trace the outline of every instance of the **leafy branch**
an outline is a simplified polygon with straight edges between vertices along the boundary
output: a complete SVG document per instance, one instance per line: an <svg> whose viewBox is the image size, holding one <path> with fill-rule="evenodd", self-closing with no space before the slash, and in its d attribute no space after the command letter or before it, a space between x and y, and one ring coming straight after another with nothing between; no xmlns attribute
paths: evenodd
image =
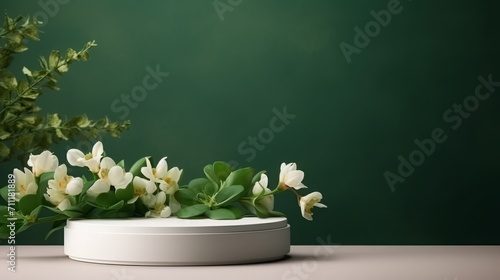
<svg viewBox="0 0 500 280"><path fill-rule="evenodd" d="M69 119L56 113L44 115L40 114L41 109L36 103L38 97L43 93L42 89L59 90L57 84L59 77L68 71L71 64L76 61L86 61L90 58L89 51L96 46L95 41L87 42L80 51L76 51L70 48L63 55L55 49L49 54L48 59L42 56L39 60L41 69L33 70L23 67L22 71L24 77L18 78L6 69L11 65L15 55L27 51L25 40L39 40L38 27L39 22L32 18L18 17L14 19L7 16L0 33L0 163L16 158L24 162L28 154L40 150L49 148L52 144L62 140L91 140L103 134L109 134L114 137L118 137L123 131L129 128L130 121L111 122L107 117L97 120L89 120L86 115L77 116Z"/></svg>

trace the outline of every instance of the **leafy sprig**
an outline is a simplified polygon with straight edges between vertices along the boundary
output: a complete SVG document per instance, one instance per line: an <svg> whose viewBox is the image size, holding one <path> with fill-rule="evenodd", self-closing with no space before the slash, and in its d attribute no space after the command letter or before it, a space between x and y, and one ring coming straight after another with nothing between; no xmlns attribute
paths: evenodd
<svg viewBox="0 0 500 280"><path fill-rule="evenodd" d="M76 51L70 48L62 55L58 50L53 50L46 59L43 55L39 60L40 69L34 70L23 67L22 72L24 77L19 78L7 70L16 55L28 50L25 40L39 40L38 21L30 17L18 17L14 19L7 16L0 33L0 163L14 159L25 160L29 154L43 149L48 149L52 144L62 140L90 140L107 133L116 138L131 125L129 120L113 122L106 117L98 120L89 120L86 114L70 118L62 117L56 113L44 115L40 113L41 108L37 104L37 98L42 95L44 89L59 90L57 84L59 77L68 72L71 64L77 61L86 61L90 58L89 51L96 46L95 41L87 42L80 51Z"/></svg>

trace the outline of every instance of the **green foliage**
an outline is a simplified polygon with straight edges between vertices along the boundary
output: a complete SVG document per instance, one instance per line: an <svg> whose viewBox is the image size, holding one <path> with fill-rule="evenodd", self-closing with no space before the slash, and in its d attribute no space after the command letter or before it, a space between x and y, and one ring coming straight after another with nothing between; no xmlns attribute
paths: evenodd
<svg viewBox="0 0 500 280"><path fill-rule="evenodd" d="M0 32L0 163L14 159L18 159L24 162L28 154L44 149L48 149L52 144L64 140L87 140L94 139L103 134L109 134L114 137L118 137L123 130L129 129L130 121L111 122L107 117L97 120L89 120L87 116L83 115L70 118L63 117L56 113L44 114L39 113L41 109L36 102L45 89L59 90L57 83L59 78L68 71L71 64L77 61L87 61L90 57L89 50L97 45L94 41L87 42L80 51L76 51L70 48L63 54L59 51L53 49L47 58L42 56L39 60L40 69L29 69L25 67L22 70L23 77L18 77L7 70L15 56L27 50L26 40L39 40L38 29L38 22L33 18L18 17L14 19L7 16Z"/></svg>
<svg viewBox="0 0 500 280"><path fill-rule="evenodd" d="M252 168L244 168L233 170L229 164L225 162L218 161L204 167L204 172L207 178L198 178L191 180L187 186L182 186L175 194L175 198L184 207L176 213L176 217L185 218L193 218L203 216L213 219L238 219L244 216L244 212L236 206L241 205L251 214L261 217L266 217L275 216L274 214L261 207L256 203L257 199L262 197L265 194L255 197L252 193L253 186L260 176L264 171L258 172L255 176ZM257 207L262 208L257 211Z"/></svg>

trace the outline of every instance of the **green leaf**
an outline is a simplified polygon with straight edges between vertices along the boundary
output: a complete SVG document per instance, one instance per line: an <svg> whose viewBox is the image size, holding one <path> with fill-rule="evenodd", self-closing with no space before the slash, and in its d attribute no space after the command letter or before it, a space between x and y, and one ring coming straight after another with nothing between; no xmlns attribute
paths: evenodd
<svg viewBox="0 0 500 280"><path fill-rule="evenodd" d="M3 127L0 127L0 140L4 140L8 138L11 134L10 132L5 131Z"/></svg>
<svg viewBox="0 0 500 280"><path fill-rule="evenodd" d="M262 205L258 204L242 203L242 204L244 207L246 209L252 214L260 218L265 218L273 216L273 212L275 212L277 217L279 212L272 211L270 212Z"/></svg>
<svg viewBox="0 0 500 280"><path fill-rule="evenodd" d="M134 196L134 190L133 183L129 183L126 188L122 189L117 189L116 192L116 197L117 199L125 201L125 202L133 198Z"/></svg>
<svg viewBox="0 0 500 280"><path fill-rule="evenodd" d="M109 207L108 206L108 210L118 210L122 208L125 204L125 201L120 201L115 204Z"/></svg>
<svg viewBox="0 0 500 280"><path fill-rule="evenodd" d="M39 196L32 194L27 194L29 195L25 195L19 200L18 204L19 210L22 214L27 215L29 215L36 208L41 205L41 201Z"/></svg>
<svg viewBox="0 0 500 280"><path fill-rule="evenodd" d="M66 59L71 60L75 60L77 55L76 51L74 49L70 48L68 48L66 52Z"/></svg>
<svg viewBox="0 0 500 280"><path fill-rule="evenodd" d="M53 179L54 177L54 172L45 172L43 173L42 173L39 179L37 194L40 200L42 200L44 192L45 194L48 187L48 181Z"/></svg>
<svg viewBox="0 0 500 280"><path fill-rule="evenodd" d="M141 158L134 163L130 169L129 172L133 174L134 177L142 175L141 170L141 168L146 166L146 159L149 157L144 157L142 158Z"/></svg>
<svg viewBox="0 0 500 280"><path fill-rule="evenodd" d="M67 198L70 203L70 205L76 205L78 203L75 196L71 195L68 195Z"/></svg>
<svg viewBox="0 0 500 280"><path fill-rule="evenodd" d="M218 186L214 184L211 180L209 180L206 178L198 178L190 181L188 185L188 188L194 192L195 194L202 193L206 194L208 196L212 196L218 190Z"/></svg>
<svg viewBox="0 0 500 280"><path fill-rule="evenodd" d="M218 192L215 196L215 201L217 202L217 206L220 207L231 204L233 202L237 201L240 197L240 196L244 191L245 190L243 186L239 185L232 185L227 187L226 187Z"/></svg>
<svg viewBox="0 0 500 280"><path fill-rule="evenodd" d="M228 220L239 219L243 217L244 213L239 209L235 207L228 207L224 208L221 208L207 211L205 214L208 218L218 220Z"/></svg>
<svg viewBox="0 0 500 280"><path fill-rule="evenodd" d="M7 218L10 217L8 210L8 207L3 205L0 205L0 224L7 224L8 222Z"/></svg>
<svg viewBox="0 0 500 280"><path fill-rule="evenodd" d="M209 210L208 206L204 204L195 204L197 205L188 206L184 208L182 208L178 211L176 212L176 216L180 218L191 218L202 215Z"/></svg>
<svg viewBox="0 0 500 280"><path fill-rule="evenodd" d="M58 66L60 58L60 55L59 51L55 50L52 50L49 56L49 62L48 64L49 68L56 68Z"/></svg>
<svg viewBox="0 0 500 280"><path fill-rule="evenodd" d="M2 142L0 142L0 157L5 158L6 158L10 155L10 151L11 151L9 147Z"/></svg>
<svg viewBox="0 0 500 280"><path fill-rule="evenodd" d="M256 211L257 216L261 218L266 218L271 216L270 212L269 212L265 206L259 204L255 204L254 206Z"/></svg>
<svg viewBox="0 0 500 280"><path fill-rule="evenodd" d="M174 195L175 199L182 205L190 206L199 203L196 193L191 190L192 189L186 188L180 188Z"/></svg>
<svg viewBox="0 0 500 280"><path fill-rule="evenodd" d="M125 164L124 160L119 161L121 162L116 163L116 165L122 167L122 169L125 169ZM80 128L80 125L79 126Z"/></svg>
<svg viewBox="0 0 500 280"><path fill-rule="evenodd" d="M1 225L0 228L0 239L6 239L8 238L10 234L10 229L6 226L8 225Z"/></svg>
<svg viewBox="0 0 500 280"><path fill-rule="evenodd" d="M8 195L9 191L8 186L6 186L0 189L0 196L6 201L4 202L8 202Z"/></svg>
<svg viewBox="0 0 500 280"><path fill-rule="evenodd" d="M107 209L116 204L117 202L118 204L118 200L113 192L109 192L105 193L102 193L96 196L96 204L105 209Z"/></svg>
<svg viewBox="0 0 500 280"><path fill-rule="evenodd" d="M207 181L205 185L203 187L203 193L210 197L214 195L219 189L217 185L213 184L213 182L209 181Z"/></svg>
<svg viewBox="0 0 500 280"><path fill-rule="evenodd" d="M281 212L277 211L271 211L269 212L270 216L275 217L285 217L285 214Z"/></svg>
<svg viewBox="0 0 500 280"><path fill-rule="evenodd" d="M69 207L63 211L62 210L62 214L66 215L69 218L78 218L83 216L85 214L80 210L82 209L76 209Z"/></svg>
<svg viewBox="0 0 500 280"><path fill-rule="evenodd" d="M62 120L58 114L49 114L48 116L47 114L46 120L47 124L51 127L59 127L62 121Z"/></svg>
<svg viewBox="0 0 500 280"><path fill-rule="evenodd" d="M201 191L203 190L206 183L210 181L206 178L197 178L192 180L188 183L188 188L194 191Z"/></svg>
<svg viewBox="0 0 500 280"><path fill-rule="evenodd" d="M25 150L29 148L32 144L34 137L34 133L25 133L23 134L19 135L21 136L15 138L13 142L13 146L16 148L20 148Z"/></svg>
<svg viewBox="0 0 500 280"><path fill-rule="evenodd" d="M49 69L48 64L45 58L46 57L40 56L39 63L40 61L40 66L41 66L43 70L47 70Z"/></svg>
<svg viewBox="0 0 500 280"><path fill-rule="evenodd" d="M210 165L206 165L203 170L207 178L215 184L215 185L220 186L221 182L216 175L214 170L213 165L209 164Z"/></svg>
<svg viewBox="0 0 500 280"><path fill-rule="evenodd" d="M232 167L228 163L220 161L218 161L213 164L213 170L215 175L219 182L221 181L225 181L232 171Z"/></svg>
<svg viewBox="0 0 500 280"><path fill-rule="evenodd" d="M82 192L80 193L78 201L81 201L86 194L89 188L94 184L95 180L92 180L84 182L83 189L82 187Z"/></svg>
<svg viewBox="0 0 500 280"><path fill-rule="evenodd" d="M135 204L125 204L119 209L120 210L116 213L117 217L123 218L126 217L130 217L134 216L136 207L135 208Z"/></svg>
<svg viewBox="0 0 500 280"><path fill-rule="evenodd" d="M30 216L34 219L36 219L38 216L43 206L44 205L40 205L38 206L30 212Z"/></svg>
<svg viewBox="0 0 500 280"><path fill-rule="evenodd" d="M59 230L64 228L66 225L67 220L65 219L63 220L55 221L52 226L51 230L49 231L45 237L45 241L46 240L55 232Z"/></svg>
<svg viewBox="0 0 500 280"><path fill-rule="evenodd" d="M224 183L224 187L234 185L240 185L244 187L246 191L245 193L247 193L249 189L250 189L252 185L251 184L253 175L253 171L252 168L247 167L247 168L238 169L238 170L231 172L227 179Z"/></svg>

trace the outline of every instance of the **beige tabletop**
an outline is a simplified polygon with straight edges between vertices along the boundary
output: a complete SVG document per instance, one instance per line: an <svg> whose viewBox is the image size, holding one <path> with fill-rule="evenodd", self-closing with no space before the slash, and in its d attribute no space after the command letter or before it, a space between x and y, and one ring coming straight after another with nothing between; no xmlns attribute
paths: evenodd
<svg viewBox="0 0 500 280"><path fill-rule="evenodd" d="M276 262L245 265L180 267L138 266L126 266L85 263L72 260L64 255L62 246L17 246L16 251L16 272L11 272L7 269L6 254L8 247L1 245L2 267L0 274L0 279L47 280L92 280L193 279L229 279L233 280L244 279L287 279L294 280L317 279L380 279L459 280L478 280L482 279L495 280L500 279L500 246L292 246L289 256Z"/></svg>

